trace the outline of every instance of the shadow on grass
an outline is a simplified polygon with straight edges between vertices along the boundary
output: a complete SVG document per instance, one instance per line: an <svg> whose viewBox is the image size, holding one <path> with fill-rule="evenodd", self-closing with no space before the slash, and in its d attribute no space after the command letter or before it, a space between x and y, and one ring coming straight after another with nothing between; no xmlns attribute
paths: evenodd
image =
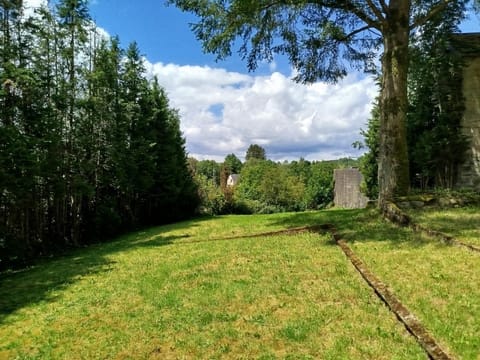
<svg viewBox="0 0 480 360"><path fill-rule="evenodd" d="M15 311L36 303L54 301L57 296L58 291L74 283L83 276L111 271L115 268L115 261L109 260L109 255L134 249L163 246L171 244L178 240L186 237L189 235L169 236L161 235L171 230L177 228L185 229L197 226L205 217L176 224L152 228L135 232L122 236L111 242L92 245L86 248L73 250L63 256L40 260L33 266L17 271L0 274L0 324L4 323L7 316Z"/></svg>
<svg viewBox="0 0 480 360"><path fill-rule="evenodd" d="M449 216L437 210L431 210L411 211L409 214L413 220L432 229L453 235L458 235L463 231L473 231L478 230L478 224L480 224L480 208L464 208L458 211L457 215L454 210ZM426 214L427 218L423 220L416 220ZM436 212L433 214L429 213Z"/></svg>
<svg viewBox="0 0 480 360"><path fill-rule="evenodd" d="M199 218L190 221L143 230L125 235L111 242L94 245L87 248L74 250L67 255L51 259L39 261L35 266L16 272L0 274L0 325L8 315L31 304L54 301L58 291L74 283L83 276L115 270L115 263L109 259L109 255L134 249L165 246L172 244L186 244L194 241L181 241L189 235L167 236L167 232L177 229L187 230L189 228L198 226L202 222L211 218ZM391 247L401 246L421 247L429 242L414 234L410 230L397 227L383 219L376 209L364 209L362 210L333 210L297 213L272 219L272 226L283 229L326 224L333 224L342 238L349 242L388 242ZM328 243L334 245L333 241Z"/></svg>
<svg viewBox="0 0 480 360"><path fill-rule="evenodd" d="M399 227L391 223L383 218L377 209L356 209L352 210L342 209L335 209L331 210L317 212L293 214L292 216L280 219L274 224L289 227L305 225L331 224L335 226L340 237L348 242L388 242L390 246L394 247L401 244L402 246L421 247L430 242L419 236L408 229Z"/></svg>

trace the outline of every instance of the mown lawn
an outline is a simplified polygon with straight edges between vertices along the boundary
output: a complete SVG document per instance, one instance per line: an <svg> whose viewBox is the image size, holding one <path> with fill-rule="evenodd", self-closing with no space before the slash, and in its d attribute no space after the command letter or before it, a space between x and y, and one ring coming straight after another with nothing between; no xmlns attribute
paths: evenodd
<svg viewBox="0 0 480 360"><path fill-rule="evenodd" d="M465 243L480 246L480 208L478 207L457 208L445 209L440 211L434 208L427 208L415 210L410 210L409 212L415 222L426 225L435 230L440 231L452 236Z"/></svg>
<svg viewBox="0 0 480 360"><path fill-rule="evenodd" d="M407 229L401 229L379 219L375 219L364 215L356 228L355 234L351 234L352 248L363 260L371 270L390 286L398 297L422 322L439 343L454 356L463 359L480 359L480 253L460 247L448 245L433 239L420 236ZM426 213L421 220L423 225L452 234L457 233L469 234L478 232L478 223L471 220L480 209L467 208ZM440 228L437 221L446 217L450 220ZM478 243L478 238L469 237L470 240L475 239ZM456 217L449 217L454 212Z"/></svg>
<svg viewBox="0 0 480 360"><path fill-rule="evenodd" d="M451 353L466 359L476 359L480 351L479 329L480 277L479 256L465 250L430 242L379 220L375 211L336 211L254 216L230 216L200 219L134 233L110 243L76 251L68 256L43 262L27 270L1 275L0 280L0 359L150 359L425 359L425 353L365 283L328 235L311 233L225 240L220 239L321 223L333 223L376 274L390 286Z"/></svg>

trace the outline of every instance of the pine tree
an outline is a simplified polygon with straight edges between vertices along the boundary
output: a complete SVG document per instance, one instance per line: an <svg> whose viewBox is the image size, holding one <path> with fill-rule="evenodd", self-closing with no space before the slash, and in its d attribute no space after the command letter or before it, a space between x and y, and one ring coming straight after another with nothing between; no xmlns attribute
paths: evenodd
<svg viewBox="0 0 480 360"><path fill-rule="evenodd" d="M122 153L125 148L124 134L121 133L125 129L121 126L123 114L120 103L121 92L120 83L121 60L123 53L119 46L119 39L115 37L108 41L103 39L99 41L93 54L92 67L88 77L89 96L86 106L90 119L94 141L91 145L91 182L94 188L94 195L89 203L88 212L85 217L86 236L92 239L99 239L111 237L122 230L118 204L121 193L120 189L121 167L118 161L118 155Z"/></svg>
<svg viewBox="0 0 480 360"><path fill-rule="evenodd" d="M65 210L66 208L65 218L66 228L69 233L66 237L70 243L78 247L80 239L82 204L83 196L86 191L84 177L80 170L81 154L82 145L77 143L81 119L77 103L83 95L81 74L82 64L78 64L80 54L85 54L85 48L88 38L88 31L87 26L90 19L86 0L60 0L57 6L57 11L60 25L59 29L61 44L62 67L65 71L65 76L57 85L62 89L60 96L64 97L65 105L62 116L64 120L65 153L64 158L65 163L64 167L66 184Z"/></svg>
<svg viewBox="0 0 480 360"><path fill-rule="evenodd" d="M60 0L55 8L39 8L35 17L28 19L22 17L22 1L5 0L0 2L0 223L0 267L68 247L104 240L121 232L140 226L163 223L192 215L198 205L197 190L188 167L184 139L181 132L178 112L169 107L167 96L156 80L150 84L145 76L144 61L136 44L131 44L127 51L121 50L118 38L103 41L93 30L85 0Z"/></svg>

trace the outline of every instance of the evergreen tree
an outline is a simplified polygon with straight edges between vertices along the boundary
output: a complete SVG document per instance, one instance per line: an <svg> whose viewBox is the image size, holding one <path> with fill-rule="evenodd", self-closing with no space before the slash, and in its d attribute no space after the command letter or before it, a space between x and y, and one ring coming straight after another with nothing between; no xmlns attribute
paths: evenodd
<svg viewBox="0 0 480 360"><path fill-rule="evenodd" d="M266 160L266 153L264 148L257 144L251 144L247 150L245 158L247 162L251 159Z"/></svg>
<svg viewBox="0 0 480 360"><path fill-rule="evenodd" d="M60 0L55 8L41 7L31 19L22 18L22 1L0 1L0 81L0 268L64 248L102 240L135 227L175 220L192 215L198 206L197 190L188 167L184 139L181 133L178 112L169 107L167 96L155 79L150 85L145 76L144 64L137 45L132 43L126 52L120 48L118 39L102 40L92 28L85 0Z"/></svg>
<svg viewBox="0 0 480 360"><path fill-rule="evenodd" d="M56 7L59 23L59 34L58 41L61 60L58 66L61 72L57 72L58 80L56 85L58 89L58 95L62 104L59 108L63 122L65 149L64 157L65 195L62 199L64 211L62 221L65 225L65 229L70 233L64 238L73 246L79 246L82 217L82 206L84 193L87 191L83 175L80 171L81 153L82 146L77 140L81 134L80 125L82 119L78 110L78 102L83 95L82 91L81 64L77 63L80 56L84 52L87 41L87 26L90 19L86 0L60 0Z"/></svg>
<svg viewBox="0 0 480 360"><path fill-rule="evenodd" d="M463 62L452 41L452 34L458 31L458 19L455 13L451 10L446 11L431 22L430 26L426 27L422 37L413 42L411 53L411 72L409 76L409 110L407 119L408 139L410 152L412 181L415 186L423 188L430 187L451 188L455 185L456 179L455 175L464 158L467 142L461 131L461 122L464 110L462 83Z"/></svg>
<svg viewBox="0 0 480 360"><path fill-rule="evenodd" d="M242 167L242 163L235 154L231 153L233 154L228 154L225 158L223 164L225 168L229 175L233 174L237 174L240 173Z"/></svg>
<svg viewBox="0 0 480 360"><path fill-rule="evenodd" d="M180 128L180 119L178 113L175 109L170 108L167 97L164 90L159 86L157 77L153 81L151 89L151 95L154 102L154 114L152 127L156 132L156 137L149 145L155 152L155 167L157 171L156 179L153 193L158 201L156 216L160 215L160 222L176 220L192 215L199 204L196 186L191 176L188 166L185 148L185 140L182 135Z"/></svg>
<svg viewBox="0 0 480 360"><path fill-rule="evenodd" d="M101 39L92 55L92 68L87 78L89 93L84 106L86 113L85 127L83 129L84 135L91 138L85 163L88 183L92 185L94 190L90 195L84 209L84 220L87 231L85 236L91 239L110 237L121 231L122 227L118 204L121 197L119 174L123 170L117 154L121 154L124 149L122 140L126 135L122 134L123 127L117 126L123 114L120 104L120 65L123 52L119 46L119 39L114 37L109 40Z"/></svg>

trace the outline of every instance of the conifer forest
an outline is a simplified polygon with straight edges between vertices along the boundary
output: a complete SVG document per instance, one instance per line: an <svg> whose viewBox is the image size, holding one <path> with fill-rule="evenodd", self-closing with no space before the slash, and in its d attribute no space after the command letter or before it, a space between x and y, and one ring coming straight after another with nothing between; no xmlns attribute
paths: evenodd
<svg viewBox="0 0 480 360"><path fill-rule="evenodd" d="M28 259L104 240L131 229L182 219L192 214L197 206L197 190L188 169L184 138L180 130L179 113L170 106L166 93L156 79L147 79L143 58L136 42L123 49L118 38L101 35L90 18L86 1L61 0L49 8L42 8L27 16L20 0L7 0L0 4L0 212L0 268L17 264L23 266Z"/></svg>

